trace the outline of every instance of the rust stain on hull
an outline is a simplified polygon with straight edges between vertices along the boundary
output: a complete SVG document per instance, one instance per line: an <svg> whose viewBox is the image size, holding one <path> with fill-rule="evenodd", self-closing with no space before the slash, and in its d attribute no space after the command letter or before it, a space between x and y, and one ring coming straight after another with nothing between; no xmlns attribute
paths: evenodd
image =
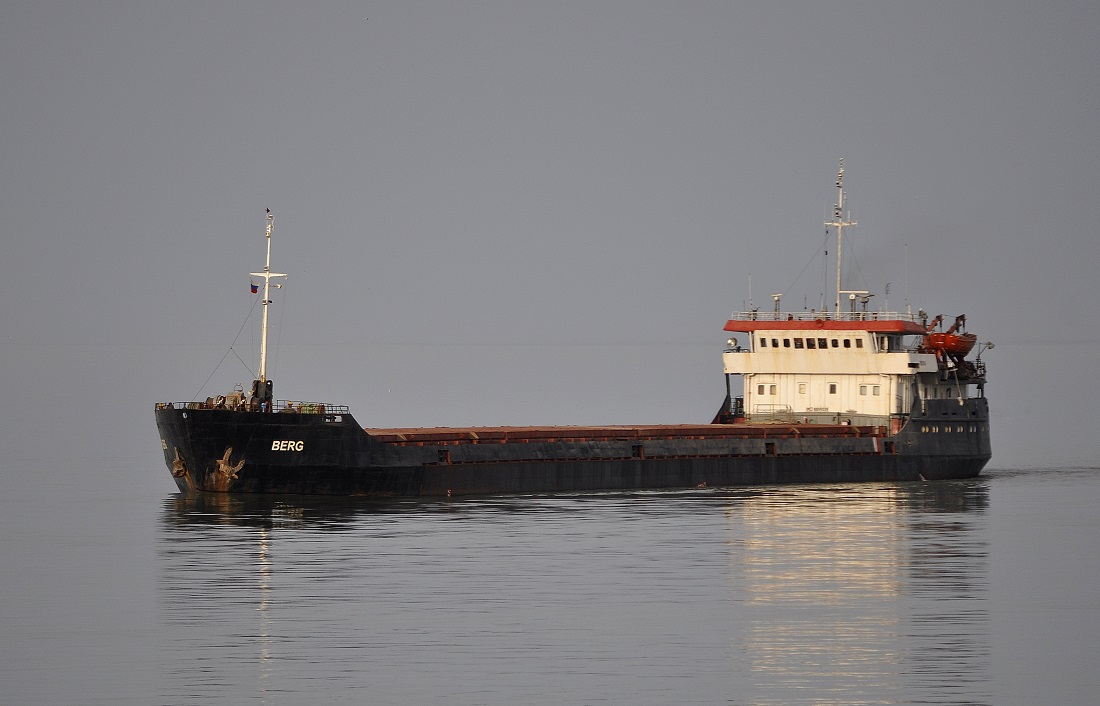
<svg viewBox="0 0 1100 706"><path fill-rule="evenodd" d="M204 490L218 492L228 492L231 481L238 479L237 474L245 464L245 459L241 458L236 464L231 463L230 459L233 447L227 447L222 458L215 460L215 467L213 472L207 475Z"/></svg>
<svg viewBox="0 0 1100 706"><path fill-rule="evenodd" d="M194 485L185 461L181 456L178 447L173 447L175 457L172 463L171 470L172 475L183 492L189 492L194 490Z"/></svg>

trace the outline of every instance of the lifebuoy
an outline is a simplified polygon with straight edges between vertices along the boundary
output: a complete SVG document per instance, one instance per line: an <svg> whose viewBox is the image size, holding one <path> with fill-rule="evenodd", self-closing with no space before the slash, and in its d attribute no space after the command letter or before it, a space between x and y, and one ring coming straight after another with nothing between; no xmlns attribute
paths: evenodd
<svg viewBox="0 0 1100 706"><path fill-rule="evenodd" d="M816 323L817 328L823 328L824 326L824 321L820 318L815 320L815 325Z"/></svg>

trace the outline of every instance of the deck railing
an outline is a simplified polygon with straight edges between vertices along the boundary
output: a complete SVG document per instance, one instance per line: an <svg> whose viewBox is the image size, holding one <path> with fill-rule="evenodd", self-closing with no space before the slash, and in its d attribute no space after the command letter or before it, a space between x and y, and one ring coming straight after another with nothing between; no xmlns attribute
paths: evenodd
<svg viewBox="0 0 1100 706"><path fill-rule="evenodd" d="M808 321L825 320L859 322L870 321L893 321L897 320L922 323L922 316L909 312L882 312L862 311L837 313L828 311L807 310L794 312L782 311L778 312L772 311L753 310L745 312L733 312L730 316L730 320L745 321Z"/></svg>
<svg viewBox="0 0 1100 706"><path fill-rule="evenodd" d="M325 403L285 400L277 400L271 409L262 410L258 404L254 405L248 400L243 400L238 403L223 397L216 397L201 401L156 403L155 409L218 409L244 411L264 411L278 413L316 414L349 414L349 406Z"/></svg>

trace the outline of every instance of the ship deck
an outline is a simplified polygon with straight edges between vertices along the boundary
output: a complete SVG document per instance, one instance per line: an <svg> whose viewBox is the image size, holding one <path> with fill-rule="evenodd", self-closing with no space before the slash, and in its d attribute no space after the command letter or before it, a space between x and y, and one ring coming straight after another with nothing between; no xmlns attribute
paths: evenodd
<svg viewBox="0 0 1100 706"><path fill-rule="evenodd" d="M803 438L840 438L881 437L886 435L886 427L821 424L789 424L743 423L742 424L664 425L456 427L412 428L365 428L364 431L377 441L396 445L521 443L567 441L573 442L588 441L639 440Z"/></svg>

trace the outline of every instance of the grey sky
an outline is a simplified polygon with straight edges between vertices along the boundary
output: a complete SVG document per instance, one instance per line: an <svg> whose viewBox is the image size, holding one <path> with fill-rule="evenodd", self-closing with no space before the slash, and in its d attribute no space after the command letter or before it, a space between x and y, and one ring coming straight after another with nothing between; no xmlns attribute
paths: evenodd
<svg viewBox="0 0 1100 706"><path fill-rule="evenodd" d="M281 305L279 392L373 405L356 415L373 424L636 421L606 399L652 398L640 421L708 420L720 401L722 324L750 296L766 307L772 292L786 291L789 305L818 305L823 281L820 263L799 276L821 244L837 158L846 159L850 204L860 224L851 240L865 287L903 308L908 244L908 289L913 308L969 317L972 332L1000 344L990 358L996 464L1025 432L1069 440L1098 385L1054 373L1092 365L1100 312L1098 241L1100 8L1096 3L700 3L696 2L228 3L6 2L0 9L0 321L5 399L33 407L42 396L90 402L105 393L124 399L125 412L96 428L105 437L125 433L129 447L147 440L158 462L150 412L155 399L189 399L225 351L248 311L247 272L262 265L264 207L276 212L275 268L292 274ZM608 354L533 353L531 343L582 345ZM7 411L5 433L18 446L33 418ZM525 387L553 409L516 419ZM211 381L219 387L246 377L239 362ZM433 343L415 355L392 346ZM1092 439L1072 458L1097 452Z"/></svg>

